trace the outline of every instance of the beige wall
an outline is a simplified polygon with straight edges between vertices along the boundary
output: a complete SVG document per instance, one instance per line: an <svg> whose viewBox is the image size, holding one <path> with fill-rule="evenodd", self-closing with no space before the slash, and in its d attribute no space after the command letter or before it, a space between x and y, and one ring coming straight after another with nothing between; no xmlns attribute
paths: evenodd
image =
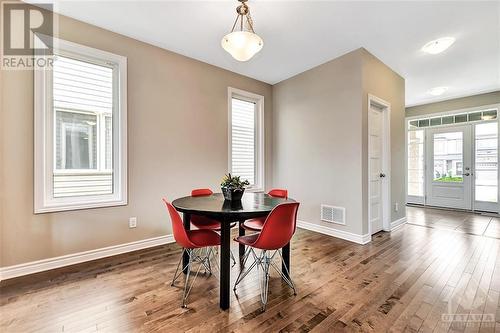
<svg viewBox="0 0 500 333"><path fill-rule="evenodd" d="M377 97L389 103L391 108L390 127L391 143L390 147L391 169L390 177L391 181L391 209L391 221L395 221L406 216L405 207L406 200L405 177L405 83L403 78L384 64L378 59L362 48L363 66L363 122L365 130L363 132L366 136L363 144L364 150L363 155L366 159L368 155L367 121L368 111L368 93ZM363 174L364 184L368 183L368 167ZM368 200L367 188L363 195L366 201ZM397 213L395 209L396 202L399 207ZM368 232L368 229L363 229L364 233ZM364 165L368 163L364 160Z"/></svg>
<svg viewBox="0 0 500 333"><path fill-rule="evenodd" d="M126 56L128 60L128 172L129 206L33 215L33 73L29 71L2 71L3 86L1 100L0 161L3 157L0 170L1 198L0 214L1 222L1 267L170 234L170 223L161 201L163 196L171 199L188 194L191 189L197 187L218 188L220 179L227 170L228 145L227 130L227 86L235 87L265 96L266 172L266 188L271 184L272 89L270 85L86 24L66 17L60 17L60 38ZM138 217L138 227L134 229L127 228L130 215Z"/></svg>
<svg viewBox="0 0 500 333"><path fill-rule="evenodd" d="M480 106L500 103L500 91L493 92L475 95L467 97L452 99L440 102L433 103L410 107L406 108L406 116L408 117L417 116L435 113L443 112L452 111Z"/></svg>
<svg viewBox="0 0 500 333"><path fill-rule="evenodd" d="M360 148L362 144L361 89L361 56L359 51L354 51L289 79L283 81L273 86L274 135L273 140L274 164L273 182L275 186L288 188L290 195L301 203L298 219L308 222L328 226L333 225L319 221L320 203L346 207L347 216L346 226L334 225L338 229L358 234L362 232L361 224L363 210L361 197L362 185L362 157Z"/></svg>
<svg viewBox="0 0 500 333"><path fill-rule="evenodd" d="M365 49L359 49L279 83L273 86L274 137L273 141L274 161L273 185L288 187L291 196L296 197L301 203L299 219L308 222L360 235L368 234L367 199L367 107L368 92L391 103L391 152L394 156L391 165L392 188L391 193L392 202L404 203L404 80L370 54ZM346 208L346 226L320 222L320 207L322 203ZM404 207L398 213L392 212L392 221L405 216Z"/></svg>

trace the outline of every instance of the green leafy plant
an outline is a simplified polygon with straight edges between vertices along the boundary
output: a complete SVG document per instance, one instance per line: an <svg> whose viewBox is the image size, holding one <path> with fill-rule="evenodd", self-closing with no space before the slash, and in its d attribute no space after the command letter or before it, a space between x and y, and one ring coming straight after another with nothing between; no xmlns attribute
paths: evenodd
<svg viewBox="0 0 500 333"><path fill-rule="evenodd" d="M231 173L227 173L222 179L221 183L221 187L226 188L232 190L241 190L245 189L246 186L250 185L249 181L247 180L241 180L240 176L232 176Z"/></svg>

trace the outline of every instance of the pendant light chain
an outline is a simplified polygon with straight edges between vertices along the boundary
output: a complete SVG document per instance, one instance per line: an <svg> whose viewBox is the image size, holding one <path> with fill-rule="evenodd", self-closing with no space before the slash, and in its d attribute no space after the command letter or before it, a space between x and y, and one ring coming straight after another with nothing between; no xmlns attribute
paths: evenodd
<svg viewBox="0 0 500 333"><path fill-rule="evenodd" d="M245 4L246 0L244 0L243 2L242 0L242 5L238 6L236 10L237 14L236 18L232 27L231 32L235 32L233 31L240 20L240 31L244 31L244 17L246 18L246 22L248 27L247 30L252 31L250 32L255 33L253 25L253 21L251 17L250 11L248 6Z"/></svg>

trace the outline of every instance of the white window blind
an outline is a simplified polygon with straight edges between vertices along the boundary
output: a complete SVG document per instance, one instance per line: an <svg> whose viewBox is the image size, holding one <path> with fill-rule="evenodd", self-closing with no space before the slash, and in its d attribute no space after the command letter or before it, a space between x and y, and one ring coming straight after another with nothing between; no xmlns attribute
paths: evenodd
<svg viewBox="0 0 500 333"><path fill-rule="evenodd" d="M113 69L102 65L98 65L58 55L54 61L53 70L53 92L54 108L60 108L87 111L95 113L103 113L112 114L112 109L113 93L112 89L113 79Z"/></svg>
<svg viewBox="0 0 500 333"><path fill-rule="evenodd" d="M236 98L232 98L232 167L231 169L233 174L239 176L243 179L247 179L251 185L255 185L255 147L256 143L255 132L255 120L256 114L255 110L256 104L253 102L244 101Z"/></svg>

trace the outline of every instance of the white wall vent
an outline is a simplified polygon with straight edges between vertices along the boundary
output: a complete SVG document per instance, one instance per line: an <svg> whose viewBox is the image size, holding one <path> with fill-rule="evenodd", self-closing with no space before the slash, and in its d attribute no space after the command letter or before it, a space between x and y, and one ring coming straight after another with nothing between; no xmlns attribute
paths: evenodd
<svg viewBox="0 0 500 333"><path fill-rule="evenodd" d="M346 213L344 207L338 207L327 205L323 205L322 203L321 208L321 220L324 221L332 223L341 224L345 225L345 217Z"/></svg>

